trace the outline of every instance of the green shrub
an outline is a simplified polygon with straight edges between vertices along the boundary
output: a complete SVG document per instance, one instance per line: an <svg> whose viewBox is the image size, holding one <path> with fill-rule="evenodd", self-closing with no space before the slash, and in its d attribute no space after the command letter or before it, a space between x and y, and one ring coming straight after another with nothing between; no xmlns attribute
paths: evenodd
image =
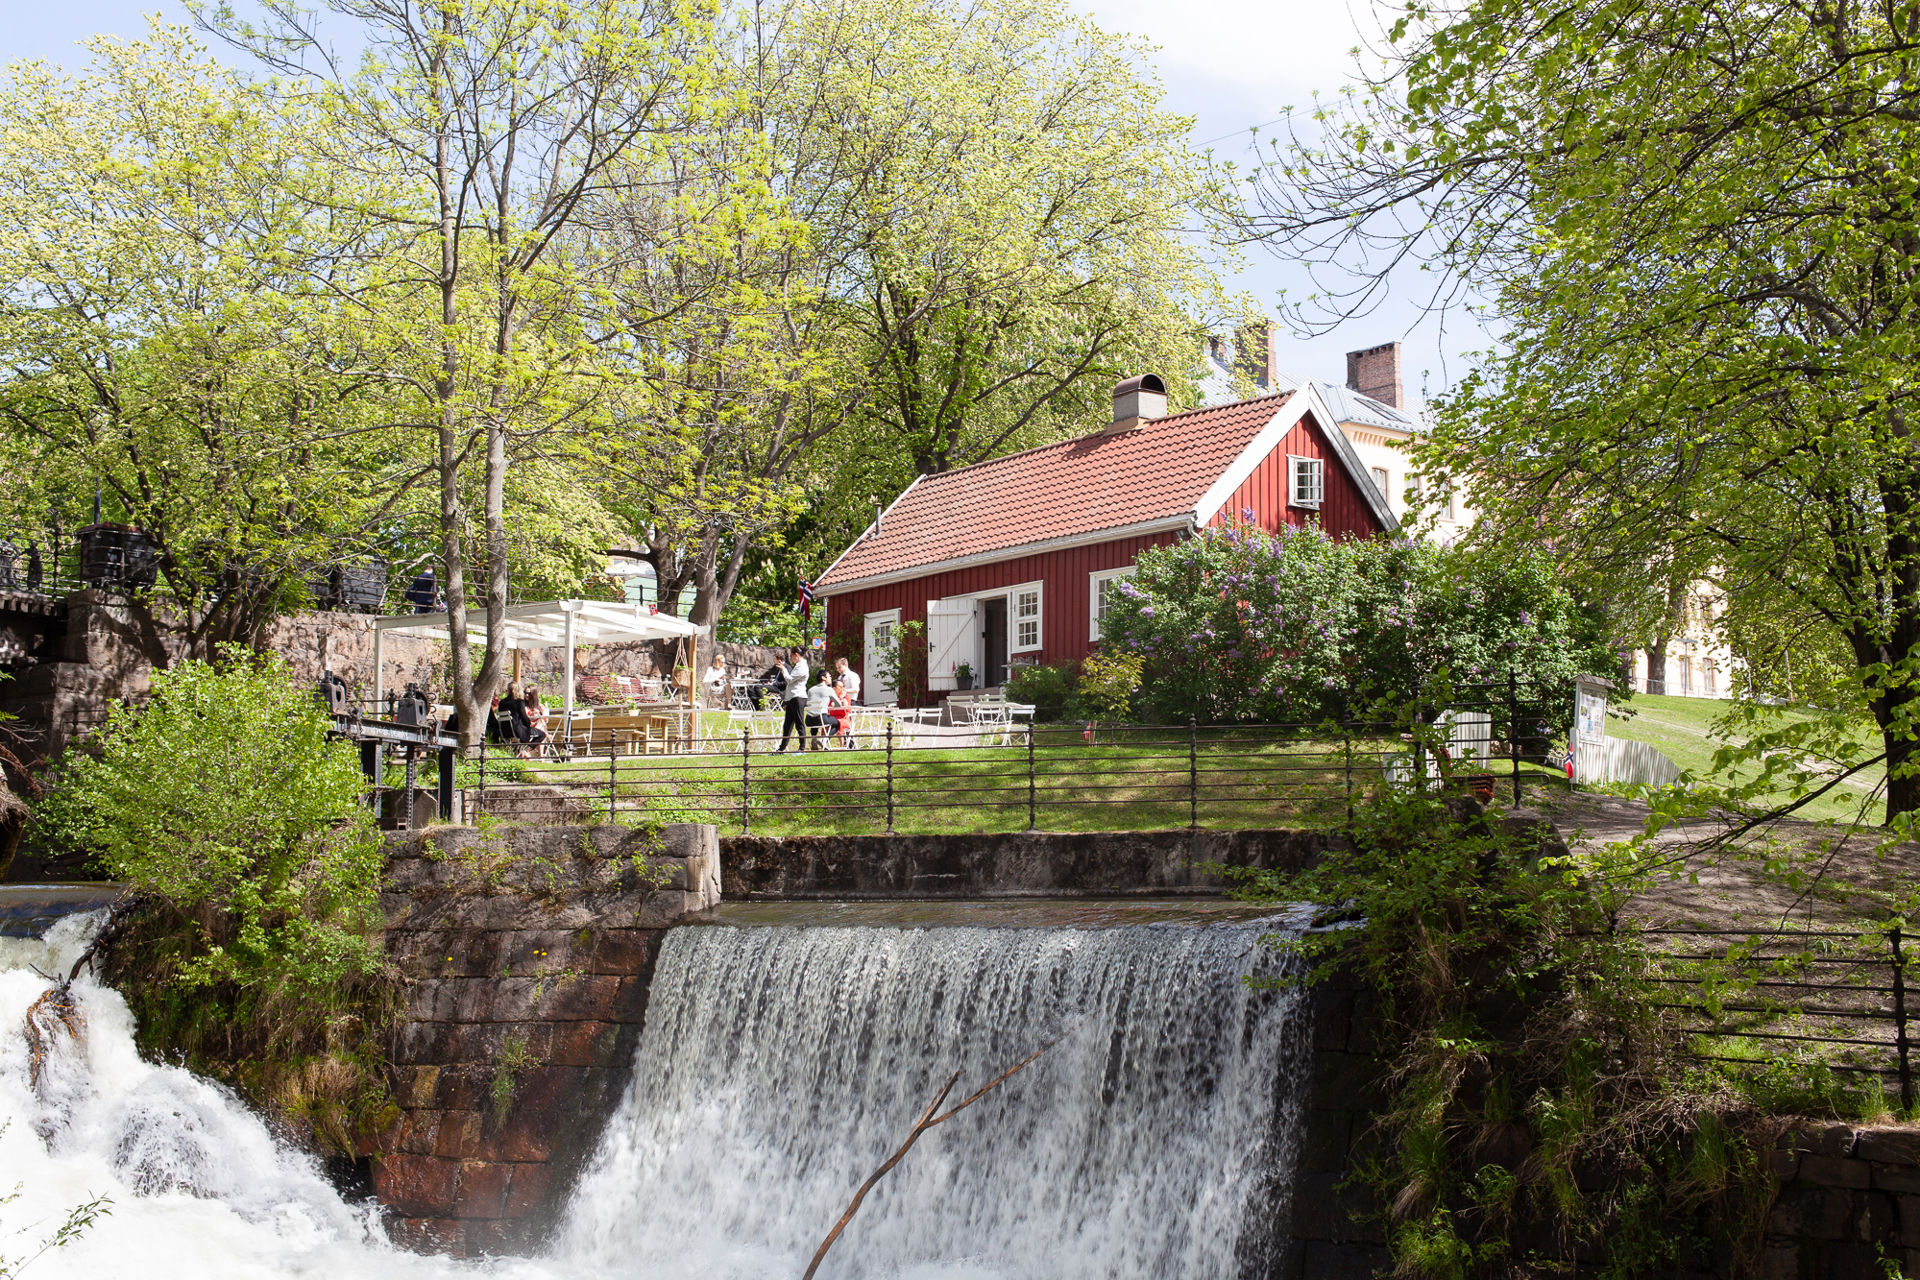
<svg viewBox="0 0 1920 1280"><path fill-rule="evenodd" d="M1055 666L1036 665L1015 667L1009 678L1006 693L1010 701L1035 705L1035 720L1055 722L1062 719L1075 695L1079 681L1077 673L1069 663Z"/></svg>
<svg viewBox="0 0 1920 1280"><path fill-rule="evenodd" d="M207 945L178 974L188 986L228 981L259 992L328 987L379 967L371 940L383 861L379 833L363 798L364 783L353 747L327 737L332 723L308 690L295 685L281 659L234 656L222 667L191 661L155 674L152 699L144 708L117 707L86 752L69 755L41 815L61 840L91 850L107 875L179 912L207 920Z"/></svg>
<svg viewBox="0 0 1920 1280"><path fill-rule="evenodd" d="M1334 541L1316 527L1271 533L1237 522L1140 555L1136 576L1122 582L1101 625L1107 653L1136 655L1145 665L1133 706L1143 717L1160 722L1309 721L1364 713L1370 705L1447 697L1447 685L1503 684L1510 670L1524 683L1527 702L1571 713L1574 677L1618 667L1602 616L1578 603L1547 551L1492 555L1404 539Z"/></svg>
<svg viewBox="0 0 1920 1280"><path fill-rule="evenodd" d="M1673 992L1648 981L1645 944L1615 914L1654 871L1629 849L1607 857L1606 870L1543 845L1544 828L1490 820L1470 801L1394 792L1356 808L1349 840L1301 871L1230 871L1257 901L1338 904L1322 918L1348 925L1272 941L1305 960L1311 981L1341 976L1371 992L1382 1099L1369 1132L1372 1151L1354 1177L1370 1188L1400 1275L1471 1277L1559 1274L1577 1252L1584 1274L1613 1278L1670 1273L1678 1261L1722 1250L1741 1261L1732 1274L1747 1274L1774 1184L1761 1159L1775 1132L1725 1081L1688 1061L1685 1037L1658 1008Z"/></svg>
<svg viewBox="0 0 1920 1280"><path fill-rule="evenodd" d="M1077 698L1087 717L1103 719L1126 719L1131 716L1133 699L1139 687L1145 663L1137 653L1115 652L1091 655L1082 665Z"/></svg>

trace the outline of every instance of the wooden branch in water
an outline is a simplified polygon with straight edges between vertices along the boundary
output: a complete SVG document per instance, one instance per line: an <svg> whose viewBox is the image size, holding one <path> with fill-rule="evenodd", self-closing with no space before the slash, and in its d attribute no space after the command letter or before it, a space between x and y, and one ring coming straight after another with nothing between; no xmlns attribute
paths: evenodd
<svg viewBox="0 0 1920 1280"><path fill-rule="evenodd" d="M938 1110L959 1078L960 1072L956 1071L936 1094L899 1148L862 1183L844 1213L819 1246L802 1279L813 1280L826 1254L854 1217L869 1192L881 1178L899 1163L923 1133L957 1115L1040 1057L1051 1045L1041 1047L984 1085L957 1105L942 1113Z"/></svg>

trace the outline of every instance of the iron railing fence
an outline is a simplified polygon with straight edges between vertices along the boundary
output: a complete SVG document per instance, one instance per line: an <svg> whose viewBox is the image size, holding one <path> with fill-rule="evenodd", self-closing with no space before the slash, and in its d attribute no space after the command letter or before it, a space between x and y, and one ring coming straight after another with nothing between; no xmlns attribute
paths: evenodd
<svg viewBox="0 0 1920 1280"><path fill-rule="evenodd" d="M1908 965L1910 939L1898 924L1873 930L1645 928L1635 932L1650 943L1644 979L1656 995L1651 1002L1686 1039L1690 1057L1736 1068L1823 1068L1852 1077L1870 1077L1896 1085L1902 1108L1911 1112L1915 1099Z"/></svg>
<svg viewBox="0 0 1920 1280"><path fill-rule="evenodd" d="M514 821L702 820L739 832L1121 829L1295 826L1330 828L1350 823L1355 803L1394 783L1470 789L1490 800L1497 789L1517 802L1527 786L1565 786L1565 778L1529 762L1547 750L1537 734L1499 738L1504 759L1479 748L1463 760L1457 723L1397 719L1227 726L1110 724L923 726L888 719L807 749L758 724L733 728L723 712L708 712L679 739L655 741L628 727L592 732L557 750L487 744L462 766L463 812Z"/></svg>

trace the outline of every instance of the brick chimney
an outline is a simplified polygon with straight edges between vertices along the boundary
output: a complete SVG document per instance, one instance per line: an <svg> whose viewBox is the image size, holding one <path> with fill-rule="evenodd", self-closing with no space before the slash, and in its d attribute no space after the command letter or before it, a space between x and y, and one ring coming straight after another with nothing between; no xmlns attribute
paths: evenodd
<svg viewBox="0 0 1920 1280"><path fill-rule="evenodd" d="M1113 418L1106 432L1115 433L1132 429L1165 416L1167 397L1164 383L1158 375L1144 374L1124 380L1116 385L1113 396Z"/></svg>
<svg viewBox="0 0 1920 1280"><path fill-rule="evenodd" d="M1401 344L1396 341L1365 350L1348 352L1346 386L1391 407L1403 408L1401 373Z"/></svg>

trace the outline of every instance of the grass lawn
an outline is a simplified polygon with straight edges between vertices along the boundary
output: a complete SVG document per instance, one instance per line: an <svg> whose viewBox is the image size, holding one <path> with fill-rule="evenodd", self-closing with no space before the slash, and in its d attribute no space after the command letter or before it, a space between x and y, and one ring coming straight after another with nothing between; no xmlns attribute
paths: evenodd
<svg viewBox="0 0 1920 1280"><path fill-rule="evenodd" d="M1711 773L1715 753L1729 742L1714 728L1730 704L1719 700L1673 696L1636 695L1627 703L1610 707L1607 732L1611 736L1647 743L1661 750L1681 768L1705 779ZM1884 780L1884 769L1865 770L1797 812L1813 820L1858 818L1869 795ZM1859 740L1863 757L1878 754L1877 733L1863 720ZM1877 800L1866 807L1866 820L1877 824L1883 815L1883 804ZM1750 778L1758 771L1750 766L1735 773L1736 778Z"/></svg>
<svg viewBox="0 0 1920 1280"><path fill-rule="evenodd" d="M1345 822L1349 804L1384 786L1384 761L1407 750L1397 736L1356 737L1351 746L1337 735L1255 728L1199 729L1101 729L1096 742L1084 742L1077 724L1038 728L1031 756L1022 734L1003 747L894 749L841 749L776 756L756 749L744 776L741 754L624 756L508 764L513 780L567 787L590 812L606 813L609 781L616 790L616 814L714 822L726 833L780 834L881 832L891 828L902 833L982 833L1027 830L1082 831L1211 828L1332 828ZM1502 762L1495 770L1504 799L1511 770ZM490 786L502 780L490 762Z"/></svg>

